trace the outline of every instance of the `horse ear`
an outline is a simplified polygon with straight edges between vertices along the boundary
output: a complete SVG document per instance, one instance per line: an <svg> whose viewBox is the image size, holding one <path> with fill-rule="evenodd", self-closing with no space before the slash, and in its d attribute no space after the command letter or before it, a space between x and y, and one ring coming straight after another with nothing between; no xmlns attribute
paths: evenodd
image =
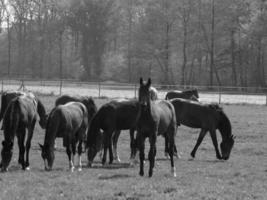
<svg viewBox="0 0 267 200"><path fill-rule="evenodd" d="M141 76L140 81L140 85L143 85L143 80Z"/></svg>
<svg viewBox="0 0 267 200"><path fill-rule="evenodd" d="M151 85L151 78L149 78L147 84L148 87L152 86Z"/></svg>
<svg viewBox="0 0 267 200"><path fill-rule="evenodd" d="M42 144L38 143L41 149L43 149L44 146Z"/></svg>

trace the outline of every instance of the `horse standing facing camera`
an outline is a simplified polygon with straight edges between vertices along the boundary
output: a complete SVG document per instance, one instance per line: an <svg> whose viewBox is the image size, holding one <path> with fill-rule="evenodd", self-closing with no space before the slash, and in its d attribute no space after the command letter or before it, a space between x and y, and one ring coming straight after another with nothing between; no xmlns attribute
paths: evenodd
<svg viewBox="0 0 267 200"><path fill-rule="evenodd" d="M144 156L145 140L148 136L150 144L150 148L148 157L149 159L149 177L153 176L153 170L155 162L156 150L156 143L158 135L163 135L168 141L167 145L170 158L172 174L176 178L176 170L174 166L174 162L173 158L175 141L176 129L176 120L175 111L173 106L170 102L165 100L159 101L151 101L149 89L151 85L151 78L148 79L147 83L144 83L142 78L140 78L139 97L138 101L140 106L141 111L140 116L137 123L137 143L139 148L140 154L140 169L139 173L142 177L144 174Z"/></svg>

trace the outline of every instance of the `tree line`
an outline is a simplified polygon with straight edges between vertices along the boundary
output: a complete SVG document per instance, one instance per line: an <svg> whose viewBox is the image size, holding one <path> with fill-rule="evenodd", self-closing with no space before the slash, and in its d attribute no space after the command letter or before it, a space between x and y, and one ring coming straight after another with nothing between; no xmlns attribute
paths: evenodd
<svg viewBox="0 0 267 200"><path fill-rule="evenodd" d="M266 87L266 64L267 4L265 0L142 0L0 0L0 68L2 77L24 77L44 79L77 79L85 81L103 81L136 82L140 76L151 77L156 83L162 84L240 86L245 87L251 86Z"/></svg>

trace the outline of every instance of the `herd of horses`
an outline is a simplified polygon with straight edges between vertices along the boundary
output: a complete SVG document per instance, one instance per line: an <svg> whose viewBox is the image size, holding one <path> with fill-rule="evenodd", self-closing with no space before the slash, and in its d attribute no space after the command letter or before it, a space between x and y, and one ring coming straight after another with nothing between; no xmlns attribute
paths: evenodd
<svg viewBox="0 0 267 200"><path fill-rule="evenodd" d="M229 159L234 142L230 121L221 107L216 104L206 104L198 101L199 96L197 90L175 91L171 91L166 94L165 100L158 100L157 90L152 86L150 77L146 83L140 77L140 84L138 92L138 99L130 100L113 100L103 105L98 109L93 99L87 96L77 97L66 95L60 96L56 101L54 107L48 115L45 108L40 99L30 92L12 91L7 91L2 94L0 117L0 121L3 120L2 127L4 138L2 142L1 159L0 167L2 172L7 171L12 157L15 135L17 138L19 149L19 156L18 161L24 170L29 170L29 152L36 122L38 119L41 128L45 129L45 135L43 144L39 144L41 149L41 157L43 158L45 170L52 170L54 160L55 142L55 138L62 138L63 142L69 161L69 167L72 172L75 168L74 157L77 151L79 159L78 166L78 171L82 170L81 154L87 151L88 167L91 167L94 159L98 152L102 152L102 164L106 164L107 154L109 151L109 164L113 163L114 159L120 161L117 150L117 146L118 140L121 130L129 130L130 134L130 157L132 162L135 157L138 150L139 152L140 167L139 174L144 176L145 140L148 137L150 146L148 155L149 165L149 177L153 176L153 169L155 164L157 136L161 135L165 140L165 155L168 155L171 165L171 173L176 177L176 170L174 164L174 156L178 156L175 139L178 126L183 125L193 128L201 129L198 139L191 153L192 158L194 158L197 150L207 132L209 132L215 149L217 159ZM216 134L217 128L221 134L222 140L219 150ZM27 136L26 144L24 146L26 134Z"/></svg>

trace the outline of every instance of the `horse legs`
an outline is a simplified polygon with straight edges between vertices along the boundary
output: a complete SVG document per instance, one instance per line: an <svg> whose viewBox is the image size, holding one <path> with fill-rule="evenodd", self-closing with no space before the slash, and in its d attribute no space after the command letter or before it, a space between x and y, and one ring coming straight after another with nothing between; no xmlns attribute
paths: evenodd
<svg viewBox="0 0 267 200"><path fill-rule="evenodd" d="M131 151L130 158L130 164L132 165L136 162L138 162L134 159L136 158L137 147L136 140L134 136L135 129L133 128L131 128L130 131L130 147Z"/></svg>
<svg viewBox="0 0 267 200"><path fill-rule="evenodd" d="M194 148L191 153L191 155L194 159L195 158L195 154L198 148L201 143L207 132L206 130L202 129L201 130L201 131L197 140L197 142Z"/></svg>
<svg viewBox="0 0 267 200"><path fill-rule="evenodd" d="M71 171L72 173L74 170L74 164L73 160L74 160L71 149L72 148L70 144L68 144L66 148L66 152L68 156L69 162L69 168Z"/></svg>
<svg viewBox="0 0 267 200"><path fill-rule="evenodd" d="M27 171L28 170L30 169L29 166L29 153L31 146L31 142L32 138L35 125L36 121L33 121L32 125L31 126L28 130L28 134L26 144L26 161L25 166Z"/></svg>
<svg viewBox="0 0 267 200"><path fill-rule="evenodd" d="M114 133L112 140L113 147L114 153L114 158L117 162L121 162L121 161L118 155L117 148L118 139L120 135L121 130L120 132L120 130L116 130Z"/></svg>
<svg viewBox="0 0 267 200"><path fill-rule="evenodd" d="M112 135L113 131L106 131L104 134L104 152L102 160L102 164L104 165L106 163L107 149L109 149L109 159L110 159L109 163L110 165L113 161L113 157L112 144Z"/></svg>
<svg viewBox="0 0 267 200"><path fill-rule="evenodd" d="M139 154L140 164L140 168L139 175L142 176L144 175L144 164L145 152L144 154L145 146L145 138L143 136L139 136L137 139L139 148Z"/></svg>
<svg viewBox="0 0 267 200"><path fill-rule="evenodd" d="M215 130L211 131L210 130L210 134L215 150L217 159L220 159L221 161L222 157L218 148L218 146L216 132Z"/></svg>
<svg viewBox="0 0 267 200"><path fill-rule="evenodd" d="M176 147L175 144L175 138L176 128L175 131L174 131L170 133L167 133L166 137L169 139L169 153L171 164L171 170L174 177L176 177L176 169L174 165L174 161L173 158ZM174 134L172 133L174 132Z"/></svg>
<svg viewBox="0 0 267 200"><path fill-rule="evenodd" d="M81 157L83 146L82 148L83 141L81 140L79 140L78 147L78 157L79 161L78 166L78 171L82 171L82 164Z"/></svg>
<svg viewBox="0 0 267 200"><path fill-rule="evenodd" d="M170 145L169 141L168 136L165 136L165 157L168 158L170 149ZM174 141L173 150L173 156L177 157L178 159L180 157L177 151L177 148L175 143Z"/></svg>
<svg viewBox="0 0 267 200"><path fill-rule="evenodd" d="M149 139L150 145L149 155L148 156L150 164L149 167L149 177L152 177L153 173L153 169L155 164L156 148L156 145L157 133L153 133L153 135L151 135Z"/></svg>
<svg viewBox="0 0 267 200"><path fill-rule="evenodd" d="M25 170L25 159L24 161L25 148L24 144L25 136L26 131L25 128L20 128L18 131L17 136L17 140L19 148L19 156L18 163L21 164L23 170Z"/></svg>

